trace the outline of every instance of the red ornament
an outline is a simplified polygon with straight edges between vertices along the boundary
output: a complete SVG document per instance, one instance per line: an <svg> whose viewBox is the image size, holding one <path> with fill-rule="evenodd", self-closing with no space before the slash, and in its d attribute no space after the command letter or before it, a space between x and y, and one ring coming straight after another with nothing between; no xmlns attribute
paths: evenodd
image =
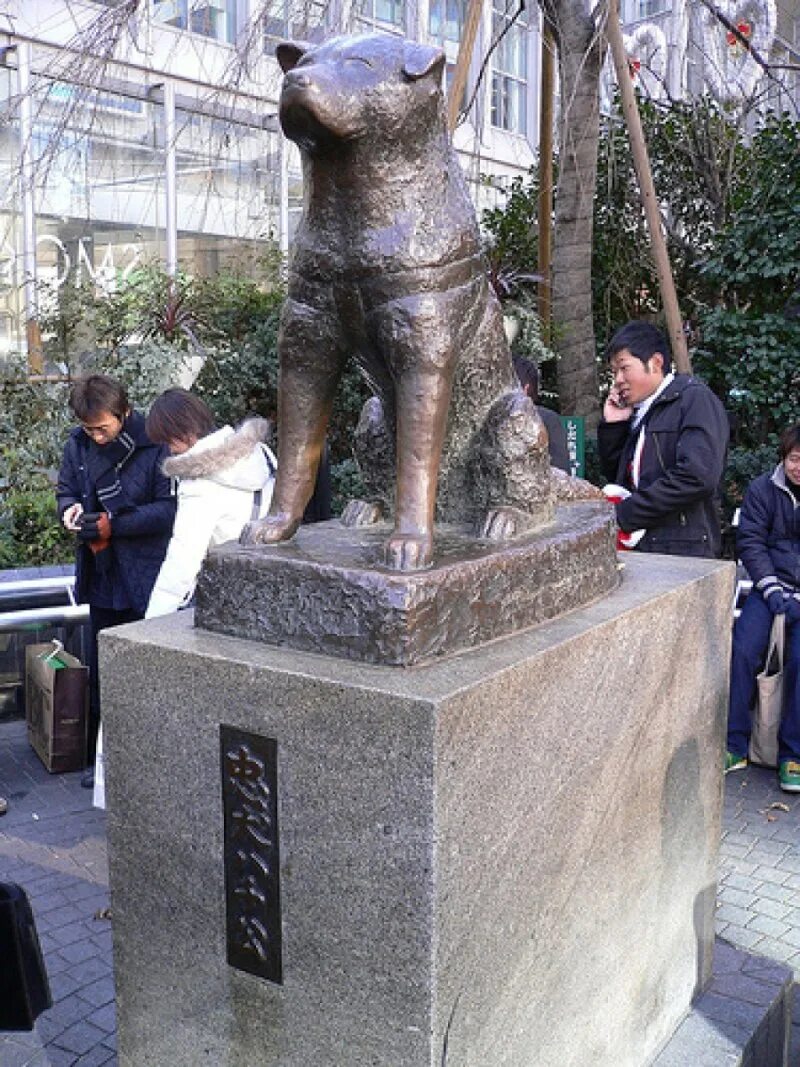
<svg viewBox="0 0 800 1067"><path fill-rule="evenodd" d="M749 40L752 33L752 25L746 21L740 21L736 26L738 34L731 31L726 32L726 41L729 47L734 48L742 44L741 38Z"/></svg>

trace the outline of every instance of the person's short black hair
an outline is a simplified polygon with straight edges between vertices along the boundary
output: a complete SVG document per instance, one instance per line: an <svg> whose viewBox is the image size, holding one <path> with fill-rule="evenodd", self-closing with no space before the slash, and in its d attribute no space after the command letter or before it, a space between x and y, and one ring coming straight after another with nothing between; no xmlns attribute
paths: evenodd
<svg viewBox="0 0 800 1067"><path fill-rule="evenodd" d="M528 387L528 394L534 402L538 402L541 378L540 370L536 362L524 356L512 353L514 370L522 388Z"/></svg>
<svg viewBox="0 0 800 1067"><path fill-rule="evenodd" d="M671 348L667 336L657 327L644 321L634 320L623 326L615 332L607 346L605 355L606 361L610 363L614 356L625 348L645 365L656 352L663 356L663 371L665 375L670 372L672 363Z"/></svg>
<svg viewBox="0 0 800 1067"><path fill-rule="evenodd" d="M783 461L794 448L800 447L800 424L794 424L784 429L779 438L779 452L780 460Z"/></svg>
<svg viewBox="0 0 800 1067"><path fill-rule="evenodd" d="M69 392L69 407L80 422L95 418L105 412L109 412L120 420L124 419L130 407L127 392L123 385L111 377L99 373L76 379Z"/></svg>
<svg viewBox="0 0 800 1067"><path fill-rule="evenodd" d="M184 389L176 387L167 390L154 400L146 419L146 432L153 443L168 444L173 441L190 442L212 433L216 429L213 415L208 407L199 397Z"/></svg>

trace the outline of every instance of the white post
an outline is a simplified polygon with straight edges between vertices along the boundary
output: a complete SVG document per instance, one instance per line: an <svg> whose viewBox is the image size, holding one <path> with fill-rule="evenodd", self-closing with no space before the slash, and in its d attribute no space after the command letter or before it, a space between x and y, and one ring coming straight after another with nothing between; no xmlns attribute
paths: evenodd
<svg viewBox="0 0 800 1067"><path fill-rule="evenodd" d="M176 137L177 133L176 118L175 85L171 80L166 79L163 86L164 131L165 143L165 221L166 267L167 274L172 277L176 276L178 268L177 217L177 164Z"/></svg>
<svg viewBox="0 0 800 1067"><path fill-rule="evenodd" d="M43 358L38 317L36 250L35 191L33 151L33 102L31 96L31 65L30 44L20 40L16 45L19 105L20 161L20 196L22 212L23 292L28 362L31 373L40 375L43 371Z"/></svg>

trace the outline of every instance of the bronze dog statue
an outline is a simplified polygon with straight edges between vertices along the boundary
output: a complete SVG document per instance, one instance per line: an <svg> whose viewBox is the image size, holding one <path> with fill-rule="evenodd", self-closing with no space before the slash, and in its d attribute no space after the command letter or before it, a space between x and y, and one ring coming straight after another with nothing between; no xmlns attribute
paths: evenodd
<svg viewBox="0 0 800 1067"><path fill-rule="evenodd" d="M503 540L550 519L553 507L546 433L531 401L517 388L498 302L488 282L474 210L446 128L441 82L445 59L442 50L381 34L334 38L319 45L280 43L276 53L284 74L279 116L285 134L301 148L305 186L304 212L295 238L279 338L280 370L278 425L279 468L269 516L243 530L243 544L278 542L294 535L312 492L335 390L347 358L355 357L378 399L367 404L360 423L361 463L371 501L350 503L342 520L351 524L379 518L378 503L394 517L394 529L385 546L385 561L392 569L409 570L427 566L432 558L434 520L472 525L477 536Z"/></svg>

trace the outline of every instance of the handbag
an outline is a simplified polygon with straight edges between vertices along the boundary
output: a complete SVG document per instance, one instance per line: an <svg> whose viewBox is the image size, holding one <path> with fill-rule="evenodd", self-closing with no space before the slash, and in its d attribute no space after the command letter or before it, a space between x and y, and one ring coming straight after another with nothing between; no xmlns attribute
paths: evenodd
<svg viewBox="0 0 800 1067"><path fill-rule="evenodd" d="M778 767L778 733L782 719L784 687L785 614L779 614L774 617L764 668L756 677L756 698L752 716L752 724L749 748L749 758L751 762L769 767Z"/></svg>
<svg viewBox="0 0 800 1067"><path fill-rule="evenodd" d="M52 1005L51 993L30 903L23 889L15 883L0 883L0 1006L0 1030L32 1030L36 1017Z"/></svg>

